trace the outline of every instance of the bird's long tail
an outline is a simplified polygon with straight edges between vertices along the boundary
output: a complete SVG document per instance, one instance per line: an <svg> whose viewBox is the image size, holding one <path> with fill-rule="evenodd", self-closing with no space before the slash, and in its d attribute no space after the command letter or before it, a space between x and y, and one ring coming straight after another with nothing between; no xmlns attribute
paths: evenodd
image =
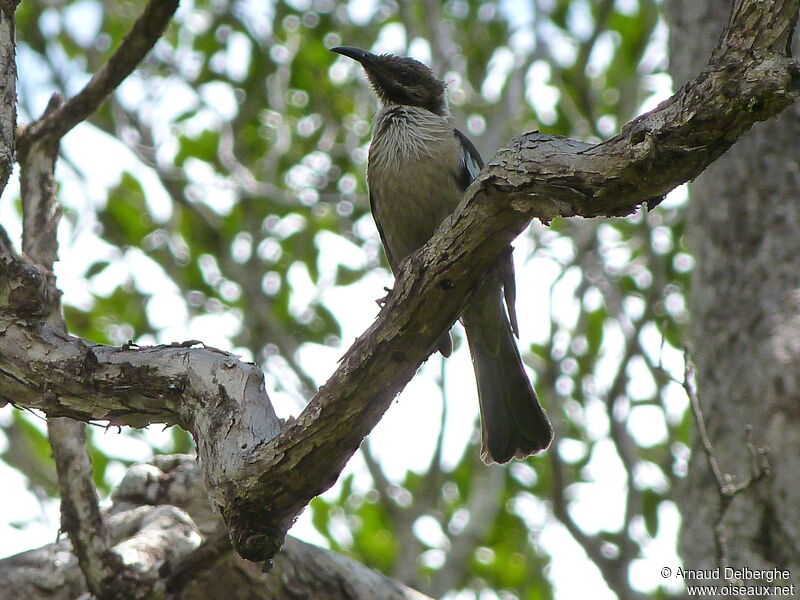
<svg viewBox="0 0 800 600"><path fill-rule="evenodd" d="M548 448L553 436L552 427L526 374L503 303L503 296L499 275L494 271L485 278L462 316L472 357L478 387L482 427L482 445L481 458L487 463L504 463L513 458L524 458Z"/></svg>

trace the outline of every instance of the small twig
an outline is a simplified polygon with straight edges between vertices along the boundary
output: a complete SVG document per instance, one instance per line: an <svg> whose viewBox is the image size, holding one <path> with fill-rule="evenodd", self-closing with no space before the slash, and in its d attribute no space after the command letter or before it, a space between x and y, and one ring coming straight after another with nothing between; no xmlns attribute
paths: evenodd
<svg viewBox="0 0 800 600"><path fill-rule="evenodd" d="M725 498L732 498L757 481L769 475L771 471L766 448L755 446L752 439L752 425L746 424L746 443L752 459L751 470L751 476L746 480L739 483L734 483L734 476L728 473L723 472L716 457L714 449L707 432L694 381L695 375L694 366L686 352L685 357L686 362L684 388L687 392L697 424L699 436L713 473L718 484L720 495Z"/></svg>
<svg viewBox="0 0 800 600"><path fill-rule="evenodd" d="M105 65L96 73L81 91L57 109L25 127L18 133L17 146L18 155L22 158L36 141L46 137L60 139L76 125L91 115L98 107L140 63L163 34L171 18L178 6L180 0L150 0L143 12L121 44Z"/></svg>
<svg viewBox="0 0 800 600"><path fill-rule="evenodd" d="M705 452L711 469L717 482L721 497L730 498L737 494L736 487L732 485L732 475L723 472L716 457L714 449L707 432L704 416L700 405L695 382L695 369L689 355L688 349L684 349L684 356L685 361L683 386L689 398L696 423L701 443Z"/></svg>
<svg viewBox="0 0 800 600"><path fill-rule="evenodd" d="M756 447L752 439L752 428L751 424L746 424L746 442L751 458L751 476L737 484L733 475L722 470L706 428L704 416L701 408L696 386L696 374L694 365L689 355L688 348L684 348L684 355L685 364L683 386L689 398L697 426L698 434L710 467L717 483L720 499L719 515L714 527L718 563L724 567L730 565L726 534L723 523L725 514L734 498L755 483L768 476L771 472L766 448Z"/></svg>

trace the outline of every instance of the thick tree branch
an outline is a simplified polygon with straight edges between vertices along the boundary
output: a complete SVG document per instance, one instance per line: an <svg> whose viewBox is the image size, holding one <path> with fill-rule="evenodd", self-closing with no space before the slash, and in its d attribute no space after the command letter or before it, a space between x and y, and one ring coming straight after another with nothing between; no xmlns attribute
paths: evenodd
<svg viewBox="0 0 800 600"><path fill-rule="evenodd" d="M800 86L798 63L783 54L796 22L799 0L742 0L707 69L658 108L632 121L615 137L597 146L537 133L523 134L498 153L468 191L460 207L426 246L404 263L381 316L343 357L340 366L296 421L289 422L275 439L267 443L277 427L258 422L270 412L258 370L205 349L167 348L111 348L89 344L34 323L3 322L0 326L0 385L4 399L25 403L33 398L32 390L48 390L49 396L33 403L51 413L137 424L161 420L189 427L197 438L210 492L223 511L236 550L250 560L269 560L282 545L286 530L309 500L329 487L363 439L433 349L440 334L454 323L476 282L504 248L534 217L546 221L558 216L610 216L630 213L643 202L655 203L676 186L696 176L754 124L780 112L797 97ZM26 282L10 277L0 283L0 297ZM33 364L16 356L42 357ZM219 377L232 386L219 385Z"/></svg>
<svg viewBox="0 0 800 600"><path fill-rule="evenodd" d="M18 136L17 150L21 157L28 151L33 143L45 137L57 140L62 137L76 125L91 115L99 106L139 64L163 34L179 4L179 0L150 0L143 12L121 44L103 67L95 74L81 91L62 105L59 109L24 127Z"/></svg>
<svg viewBox="0 0 800 600"><path fill-rule="evenodd" d="M118 425L141 427L154 423L177 424L194 433L198 443L198 450L208 470L209 482L213 487L217 479L226 479L236 474L243 451L272 438L280 427L264 388L263 374L254 364L241 362L237 357L212 348L192 348L181 345L146 347L114 347L95 344L66 334L40 322L19 322L2 315L0 319L0 400L16 406L43 410L48 416L64 416L83 421L103 420ZM8 273L0 270L0 291L3 287L2 276Z"/></svg>

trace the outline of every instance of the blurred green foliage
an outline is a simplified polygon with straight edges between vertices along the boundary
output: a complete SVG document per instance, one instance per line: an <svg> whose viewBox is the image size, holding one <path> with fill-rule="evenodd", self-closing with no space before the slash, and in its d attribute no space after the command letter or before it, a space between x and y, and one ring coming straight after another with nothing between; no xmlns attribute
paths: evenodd
<svg viewBox="0 0 800 600"><path fill-rule="evenodd" d="M454 122L464 127L487 159L514 134L533 129L595 141L608 136L670 86L665 74L665 28L657 0L452 0L446 2L185 0L163 40L103 107L67 139L58 173L67 224L62 254L81 293L67 293L65 311L71 332L104 343L168 343L176 331L233 349L264 366L273 389L303 403L321 382L300 351L307 345L345 347L343 318L326 300L328 291L358 285L384 264L367 207L364 172L374 101L356 66L326 50L342 44L419 55L448 81ZM674 542L675 531L663 531L659 516L685 463L688 422L680 384L685 300L693 260L683 244L682 202L679 196L654 210L615 220L557 220L548 228L535 223L520 242L520 277L532 267L549 311L535 316L548 327L522 347L558 433L549 453L505 469L481 466L473 442L453 465L441 459L441 441L429 469L391 479L364 445L364 459L371 483L364 486L352 473L311 505L311 521L331 547L437 597L472 598L493 589L501 598L552 598L556 561L593 562L608 587L620 597L633 597L630 571L658 535ZM142 5L122 0L30 1L18 6L18 31L21 122L39 116L51 91L74 94L120 43ZM2 423L8 443L0 458L27 476L30 486L46 496L56 495L45 437L26 414L14 413ZM606 480L619 481L617 526L585 519ZM107 464L132 460L105 446L91 449L100 489L108 492ZM584 555L564 559L540 539L546 530L570 534ZM103 133L118 162L81 140L90 128ZM192 441L178 430L154 451L188 451ZM647 590L653 598L667 596L654 570ZM438 543L417 529L438 529Z"/></svg>

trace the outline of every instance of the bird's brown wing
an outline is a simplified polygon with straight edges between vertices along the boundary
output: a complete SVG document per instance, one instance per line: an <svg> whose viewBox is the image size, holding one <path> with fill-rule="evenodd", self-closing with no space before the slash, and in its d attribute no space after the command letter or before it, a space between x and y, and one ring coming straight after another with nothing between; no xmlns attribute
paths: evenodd
<svg viewBox="0 0 800 600"><path fill-rule="evenodd" d="M393 271L397 265L387 243L387 240L376 211L372 194L370 190L369 197L370 209L375 223L379 233L382 245L387 257L388 263Z"/></svg>
<svg viewBox="0 0 800 600"><path fill-rule="evenodd" d="M516 288L514 268L512 253L512 248L509 244L507 249L499 259L497 265L503 286L504 296L509 320L514 334L519 338L519 329L515 306L516 298ZM454 133L461 146L462 152L462 169L460 183L465 191L484 166L484 162L479 152L471 140L462 132L456 128Z"/></svg>

